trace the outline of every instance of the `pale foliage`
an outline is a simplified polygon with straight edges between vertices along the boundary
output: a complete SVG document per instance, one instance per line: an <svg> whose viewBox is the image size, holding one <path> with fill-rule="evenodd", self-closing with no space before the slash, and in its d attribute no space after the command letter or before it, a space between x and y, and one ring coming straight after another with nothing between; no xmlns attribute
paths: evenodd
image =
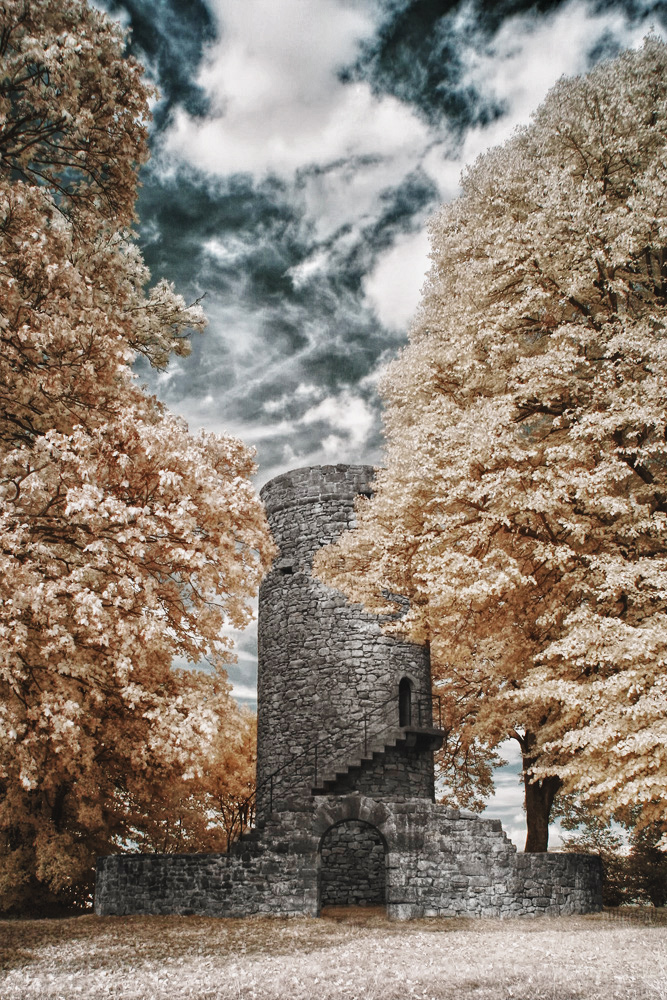
<svg viewBox="0 0 667 1000"><path fill-rule="evenodd" d="M7 903L23 882L38 881L60 893L77 884L90 869L91 859L134 826L148 807L143 787L157 771L172 783L201 765L209 745L232 732L239 716L220 667L230 655L222 626L243 627L251 617L248 604L273 549L260 505L251 486L252 455L238 439L189 433L185 424L138 387L130 367L139 351L157 366L187 349L186 331L204 326L200 308L187 306L166 281L145 292L149 275L125 228L132 220L138 167L146 158L147 87L140 80L140 66L122 57L123 35L118 26L80 0L2 0L0 47L0 487L0 894ZM175 655L194 661L207 657L219 675L211 677L169 669Z"/></svg>
<svg viewBox="0 0 667 1000"><path fill-rule="evenodd" d="M435 667L470 733L494 744L517 727L538 739L532 759L608 812L639 802L644 820L666 819L667 783L667 336L667 52L664 44L650 37L641 49L596 67L587 77L559 81L528 125L503 146L483 155L463 177L463 195L442 210L431 225L432 263L409 345L385 375L387 469L378 473L376 495L358 503L358 529L321 554L318 566L324 578L376 612L392 611L391 593L410 595L410 611L392 626L420 642L432 640Z"/></svg>
<svg viewBox="0 0 667 1000"><path fill-rule="evenodd" d="M155 721L159 729L153 735L159 741L154 748L155 765L143 768L140 778L133 783L131 806L135 809L137 826L131 831L132 844L143 853L225 852L254 819L254 796L256 760L256 716L248 711L239 711L230 701L228 686L209 681L208 692L205 680L191 672L181 688L180 699L188 689L196 699L206 697L205 714L206 723L195 730L199 738L192 747L188 769L174 780L173 765L174 721L183 730L183 720L178 715L180 705L168 716L162 712Z"/></svg>

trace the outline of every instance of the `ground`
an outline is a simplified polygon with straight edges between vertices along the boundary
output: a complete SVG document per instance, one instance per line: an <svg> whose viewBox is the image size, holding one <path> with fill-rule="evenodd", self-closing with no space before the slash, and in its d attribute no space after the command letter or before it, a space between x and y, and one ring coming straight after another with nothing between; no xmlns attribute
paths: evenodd
<svg viewBox="0 0 667 1000"><path fill-rule="evenodd" d="M387 921L382 910L331 910L321 918L223 920L194 917L80 917L68 919L0 921L0 997L4 1000L212 1000L326 1000L332 998L375 1000L605 1000L664 1000L667 996L667 927L610 918L609 914L534 920L465 920L429 919L400 923Z"/></svg>

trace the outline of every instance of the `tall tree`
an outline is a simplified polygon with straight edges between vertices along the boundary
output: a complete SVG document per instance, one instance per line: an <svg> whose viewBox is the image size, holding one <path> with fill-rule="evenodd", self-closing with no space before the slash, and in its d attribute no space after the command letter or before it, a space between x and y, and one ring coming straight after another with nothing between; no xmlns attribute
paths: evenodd
<svg viewBox="0 0 667 1000"><path fill-rule="evenodd" d="M139 166L145 161L149 89L141 80L141 67L123 56L124 36L119 27L81 0L0 0L0 677L0 905L12 905L44 891L69 899L87 879L94 854L116 849L149 805L144 794L147 774L161 766L177 781L201 760L201 750L236 712L222 669L231 652L222 627L243 627L250 618L249 602L273 548L261 507L248 478L254 470L251 453L238 439L189 433L185 424L137 385L131 366L138 353L162 367L172 352L187 353L187 329L200 329L204 321L199 307L188 307L165 281L144 292L149 276L130 234ZM176 655L193 662L207 657L213 666L213 677L170 669Z"/></svg>
<svg viewBox="0 0 667 1000"><path fill-rule="evenodd" d="M667 335L667 49L651 37L642 48L600 65L585 77L559 81L527 126L464 173L461 198L443 208L431 225L432 265L408 347L389 369L381 386L386 405L387 469L378 473L374 498L359 501L357 530L320 555L319 570L326 580L381 614L393 610L389 593L410 595L410 611L392 625L420 643L430 639L437 676L465 694L465 726L492 745L513 734L521 744L527 793L528 849L546 849L550 801L561 784L610 812L639 802L643 821L666 820L667 782L667 546Z"/></svg>
<svg viewBox="0 0 667 1000"><path fill-rule="evenodd" d="M659 845L664 833L664 824L651 823L633 830L631 836L631 850L627 859L628 873L628 880L635 899L650 903L656 907L665 907L667 903L667 854Z"/></svg>

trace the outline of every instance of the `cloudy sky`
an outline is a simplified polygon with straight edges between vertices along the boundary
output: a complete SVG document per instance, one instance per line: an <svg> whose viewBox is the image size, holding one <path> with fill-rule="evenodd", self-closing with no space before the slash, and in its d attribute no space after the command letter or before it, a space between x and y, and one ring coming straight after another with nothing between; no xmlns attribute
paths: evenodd
<svg viewBox="0 0 667 1000"><path fill-rule="evenodd" d="M257 448L258 484L291 467L332 462L382 462L380 404L375 390L379 372L404 342L428 264L427 220L440 203L456 197L461 169L524 122L559 76L576 74L640 41L650 29L667 35L667 0L458 2L437 0L97 0L132 30L130 46L162 93L154 108L151 162L143 172L138 206L140 243L155 280L167 276L190 302L202 296L210 325L187 359L178 359L163 373L141 372L149 386L192 427L234 433ZM239 697L254 698L255 652L252 632L239 641L239 664L230 673ZM515 777L502 782L496 804L511 834L523 825Z"/></svg>

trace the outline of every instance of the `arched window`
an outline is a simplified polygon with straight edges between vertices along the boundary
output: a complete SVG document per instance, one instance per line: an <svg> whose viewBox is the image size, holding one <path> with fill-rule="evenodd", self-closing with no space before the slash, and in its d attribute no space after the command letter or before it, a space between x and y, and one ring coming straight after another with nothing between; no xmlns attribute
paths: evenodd
<svg viewBox="0 0 667 1000"><path fill-rule="evenodd" d="M412 686L410 680L404 676L399 683L399 725L403 727L411 725L411 702Z"/></svg>

